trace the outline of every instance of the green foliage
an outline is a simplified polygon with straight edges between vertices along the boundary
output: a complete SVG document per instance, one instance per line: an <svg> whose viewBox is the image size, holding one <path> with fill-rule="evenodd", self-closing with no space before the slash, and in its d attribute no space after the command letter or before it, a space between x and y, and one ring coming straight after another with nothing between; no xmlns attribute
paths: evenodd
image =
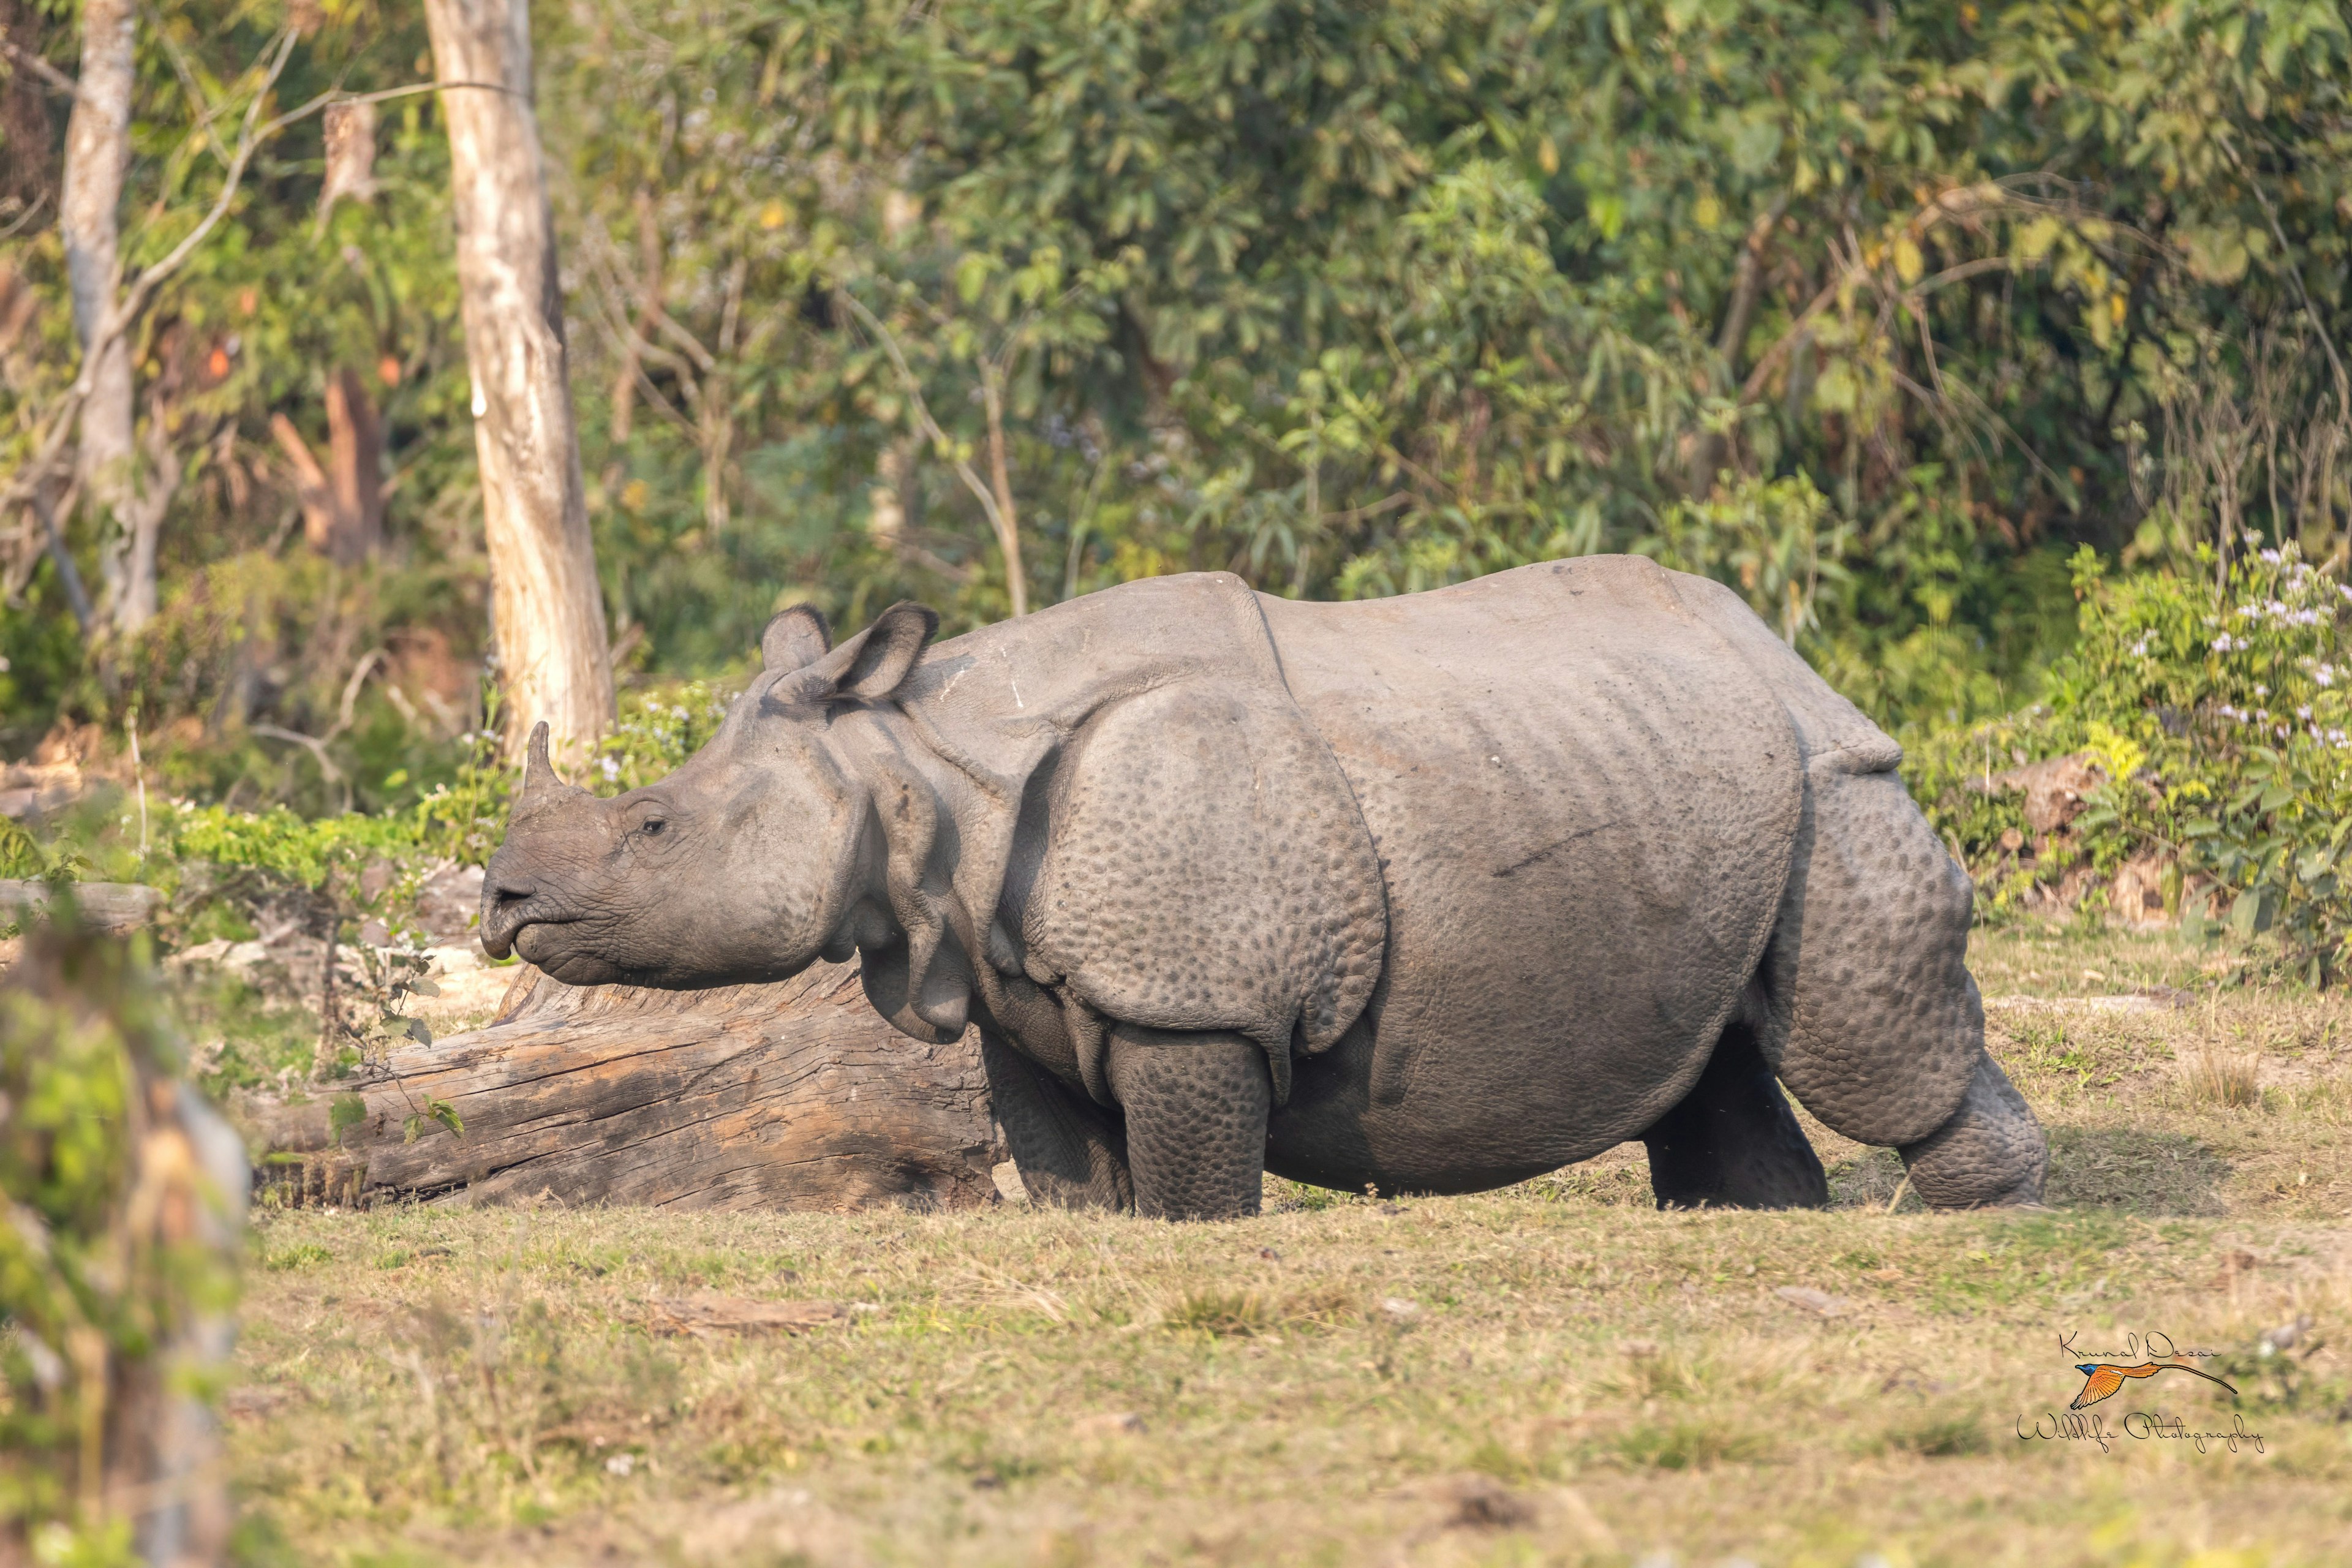
<svg viewBox="0 0 2352 1568"><path fill-rule="evenodd" d="M1643 549L1738 584L1838 684L1889 723L1959 722L2008 709L2066 635L2065 556L2077 542L2175 568L2248 527L2323 560L2343 538L2352 395L2342 371L2352 189L2352 31L2340 6L2288 0L2147 7L1816 7L1779 0L1172 0L1110 14L1077 0L992 0L912 13L860 0L730 0L687 15L624 0L537 15L538 107L555 182L590 510L610 615L635 669L709 677L739 660L772 609L808 598L851 626L901 595L940 605L953 631L1006 613L1009 564L978 498L1002 464L1032 604L1166 570L1225 567L1286 595L1401 593L1565 553ZM418 94L380 107L372 195L317 211L325 155L316 120L275 142L136 345L142 388L186 462L165 531L165 615L134 647L85 647L37 552L0 574L21 614L0 617L0 739L16 750L60 715L115 729L136 705L173 794L319 812L404 810L457 779L483 719L469 680L487 653L486 600L436 100ZM172 3L142 28L128 252L135 264L184 232L220 182L219 115L247 94L275 14ZM385 428L387 548L363 573L311 559L296 540L285 429L322 448L326 378L347 372L370 390ZM278 96L398 87L429 73L419 17L362 3L306 21ZM37 305L11 342L0 405L33 411L72 368L58 239L29 229L5 259ZM77 519L69 543L95 583L100 542ZM478 787L449 831L470 856Z"/></svg>
<svg viewBox="0 0 2352 1568"><path fill-rule="evenodd" d="M2207 574L2147 573L2110 583L2087 550L2074 563L2082 602L2080 643L2051 668L2044 703L2006 721L1938 733L1911 750L1912 787L1999 909L2014 902L2024 881L2065 868L2005 869L2000 835L2024 828L2014 801L1985 792L1982 783L2014 755L2089 754L2106 777L2074 826L2085 857L2102 871L2144 851L2176 857L2181 873L2212 888L2208 911L2190 907L2187 924L2247 940L2268 932L2286 958L2318 981L2352 953L2352 892L2340 869L2352 824L2352 684L2346 626L2352 621L2352 591L2310 566L2294 547L2256 548L2251 545L2221 574L2208 556Z"/></svg>
<svg viewBox="0 0 2352 1568"><path fill-rule="evenodd" d="M641 30L634 0L603 0L547 43L551 137L569 159L593 353L658 417L587 420L612 552L672 541L681 563L769 538L775 598L730 608L739 640L777 598L808 594L853 621L889 593L947 600L951 626L1003 613L1003 563L953 463L986 464L999 426L1021 510L1033 601L1165 570L1223 566L1281 593L1346 596L1405 592L1562 553L1635 547L1727 577L1801 583L1800 643L1878 714L1900 722L1999 712L2025 671L2063 642L2065 545L2082 541L2173 562L2246 521L2326 551L2347 508L2328 452L2347 412L2320 335L2344 296L2347 26L2335 7L2195 5L2159 16L2024 5L1988 16L1765 4L1538 6L1503 0L1154 6L1110 17L1066 0L992 0L919 16L835 0L748 0L679 29ZM2200 435L2212 410L2277 436L2223 475ZM655 276L668 321L636 346ZM662 647L673 609L632 598ZM2247 41L2234 56L2190 43L2218 27ZM913 391L945 435L922 433Z"/></svg>
<svg viewBox="0 0 2352 1568"><path fill-rule="evenodd" d="M553 178L592 527L630 698L585 782L604 792L650 783L698 745L767 615L805 599L850 626L898 596L939 604L952 633L1007 613L1014 559L982 514L1010 504L1031 604L1165 571L1218 567L1288 595L1402 594L1563 554L1633 549L1730 584L1842 690L1914 741L1914 773L1999 910L2054 871L2006 858L2016 803L1960 787L2022 752L2095 751L2112 779L2080 835L2095 868L2168 849L2223 922L2314 957L2339 942L2340 772L2324 736L2336 699L2257 616L2262 539L2341 578L2351 504L2352 29L2340 5L2192 0L2167 7L1820 7L1777 0L1160 1L1112 13L1077 0L988 0L913 12L859 0L725 0L688 14L623 0L537 15L538 107ZM363 871L391 865L390 901L436 862L484 860L501 833L512 773L501 759L438 108L421 94L380 107L372 194L318 211L325 149L315 120L276 142L134 345L142 403L186 463L164 531L164 613L133 645L86 646L31 529L0 564L0 742L16 751L59 720L123 737L135 711L160 794L143 858L117 822L0 846L17 875L134 877L172 889L179 933L243 931L263 893L302 888L349 911ZM143 25L126 247L132 263L161 254L219 188L221 111L249 96L276 13L169 3ZM354 374L383 417L387 544L362 570L306 552L284 454L292 437L323 451L328 376ZM15 457L74 362L58 237L36 226L10 243L0 447ZM360 3L308 16L278 94L393 88L430 74L419 16ZM2088 585L2084 637L2037 712L2016 711L2076 634L2068 560L2082 544L2156 576ZM67 542L95 583L103 542L79 516ZM69 29L34 39L63 64Z"/></svg>
<svg viewBox="0 0 2352 1568"><path fill-rule="evenodd" d="M1664 512L1658 557L1667 567L1703 574L1718 573L1743 594L1755 612L1793 646L1802 632L1819 626L1819 602L1825 574L1832 584L1849 576L1841 560L1843 533L1822 538L1829 502L1801 473L1790 479L1761 483L1750 479L1727 490L1720 487L1703 501L1673 503Z"/></svg>

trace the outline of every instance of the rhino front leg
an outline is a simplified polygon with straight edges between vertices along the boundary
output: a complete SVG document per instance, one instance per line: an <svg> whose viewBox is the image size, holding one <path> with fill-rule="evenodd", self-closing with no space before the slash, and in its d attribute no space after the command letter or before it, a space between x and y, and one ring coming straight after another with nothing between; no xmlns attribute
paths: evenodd
<svg viewBox="0 0 2352 1568"><path fill-rule="evenodd" d="M1110 1086L1126 1115L1126 1136L1138 1213L1172 1219L1223 1219L1258 1214L1273 1092L1264 1050L1246 1037L1228 1034L1165 1032L1114 1024L1108 1034L1106 1063Z"/></svg>

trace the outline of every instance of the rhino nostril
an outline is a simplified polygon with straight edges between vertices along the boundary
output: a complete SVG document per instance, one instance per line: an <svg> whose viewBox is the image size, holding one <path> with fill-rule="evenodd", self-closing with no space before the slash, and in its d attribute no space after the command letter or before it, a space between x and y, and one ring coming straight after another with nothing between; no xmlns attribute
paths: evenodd
<svg viewBox="0 0 2352 1568"><path fill-rule="evenodd" d="M494 907L503 910L527 900L535 895L537 890L534 886L500 883L494 890Z"/></svg>

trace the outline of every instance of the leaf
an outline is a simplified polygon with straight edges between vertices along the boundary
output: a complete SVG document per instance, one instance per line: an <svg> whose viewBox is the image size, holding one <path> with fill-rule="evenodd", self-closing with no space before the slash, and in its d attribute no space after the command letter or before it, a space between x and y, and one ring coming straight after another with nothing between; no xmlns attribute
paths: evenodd
<svg viewBox="0 0 2352 1568"><path fill-rule="evenodd" d="M2017 254L2024 261L2037 263L2048 256L2063 232L2063 226L2058 219L2045 215L2038 217L2025 225L2017 234Z"/></svg>
<svg viewBox="0 0 2352 1568"><path fill-rule="evenodd" d="M993 267L993 259L984 253L970 252L959 258L955 269L955 285L959 297L967 304L976 302L985 286L987 279Z"/></svg>
<svg viewBox="0 0 2352 1568"><path fill-rule="evenodd" d="M2190 274L2203 281L2224 285L2236 282L2247 272L2250 258L2247 234L2243 229L2207 227L2189 229L2181 238Z"/></svg>
<svg viewBox="0 0 2352 1568"><path fill-rule="evenodd" d="M2231 929L2242 940L2249 939L2271 928L2274 916L2275 900L2273 891L2267 888L2251 888L2239 894L2233 901L2229 919Z"/></svg>
<svg viewBox="0 0 2352 1568"><path fill-rule="evenodd" d="M339 1148L341 1144L343 1133L349 1129L364 1121L367 1116L367 1108L363 1097L354 1093L336 1097L330 1103L329 1121L331 1143Z"/></svg>
<svg viewBox="0 0 2352 1568"><path fill-rule="evenodd" d="M430 997L439 997L442 992L436 982L421 976L407 983L406 987L407 991L414 994Z"/></svg>
<svg viewBox="0 0 2352 1568"><path fill-rule="evenodd" d="M1893 260L1899 279L1906 286L1917 282L1924 271L1924 260L1919 246L1907 234L1896 238L1893 247Z"/></svg>
<svg viewBox="0 0 2352 1568"><path fill-rule="evenodd" d="M1624 198L1613 193L1596 193L1589 197L1587 206L1588 216L1604 241L1614 241L1622 231L1628 212Z"/></svg>
<svg viewBox="0 0 2352 1568"><path fill-rule="evenodd" d="M1859 390L1853 373L1843 361L1831 363L1823 371L1814 384L1813 397L1817 405L1826 411L1836 413L1853 413L1857 402Z"/></svg>
<svg viewBox="0 0 2352 1568"><path fill-rule="evenodd" d="M404 1142L414 1143L433 1125L437 1124L461 1139L465 1133L462 1120L451 1102L428 1095L425 1110L410 1114L404 1121Z"/></svg>

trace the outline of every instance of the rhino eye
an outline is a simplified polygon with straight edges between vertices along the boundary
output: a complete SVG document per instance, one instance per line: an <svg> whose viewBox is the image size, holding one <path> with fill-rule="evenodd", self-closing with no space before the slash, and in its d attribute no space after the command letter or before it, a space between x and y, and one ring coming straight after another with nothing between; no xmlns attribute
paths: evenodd
<svg viewBox="0 0 2352 1568"><path fill-rule="evenodd" d="M656 837L663 833L667 825L664 819L656 817L648 819L642 824L640 831L647 837Z"/></svg>

